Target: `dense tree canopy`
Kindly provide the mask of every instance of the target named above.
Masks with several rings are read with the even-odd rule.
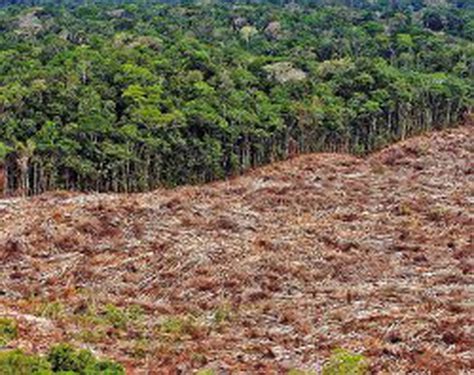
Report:
[[[175,5],[146,1],[133,2],[23,1],[5,1],[0,13],[0,155],[7,177],[7,191],[32,194],[57,188],[105,191],[143,191],[166,185],[197,183],[240,173],[247,168],[287,157],[292,152],[333,151],[368,152],[395,140],[433,128],[441,128],[458,122],[471,107],[474,78],[474,11],[469,1],[459,0],[438,5],[425,0],[373,1],[358,0],[246,3],[187,2]]]

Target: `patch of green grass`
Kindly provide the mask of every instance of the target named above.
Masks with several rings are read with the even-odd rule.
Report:
[[[163,335],[171,338],[175,340],[179,340],[188,335],[192,335],[197,332],[199,328],[195,318],[186,316],[186,317],[171,316],[164,320],[160,325],[159,329],[159,333]]]
[[[79,313],[73,316],[77,323],[84,327],[102,327],[111,326],[116,329],[120,330],[124,330],[131,326],[137,328],[143,320],[144,313],[140,306],[133,305],[127,308],[120,307],[113,304],[109,304],[99,307],[94,304],[90,304]]]
[[[110,304],[109,304],[105,306],[104,316],[105,318],[114,328],[119,329],[125,329],[127,325],[128,320],[129,320],[127,315],[125,311],[122,309],[114,305]]]
[[[92,329],[84,329],[80,331],[75,335],[74,336],[78,341],[88,343],[99,343],[104,340],[106,336],[106,332],[103,327],[95,327]]]
[[[106,304],[103,315],[106,320],[116,329],[124,329],[131,325],[135,325],[142,321],[144,316],[143,310],[140,306],[133,305],[126,308],[122,308],[112,304]]]
[[[163,321],[160,327],[160,331],[167,334],[175,334],[180,335],[184,333],[187,329],[188,324],[187,320],[179,317],[170,317]]]
[[[218,325],[220,325],[231,320],[232,316],[232,311],[229,305],[222,305],[215,310],[213,316],[213,321]]]
[[[298,369],[291,369],[288,373],[288,375],[316,375],[316,373],[311,371],[302,370]]]
[[[366,359],[363,355],[359,354],[352,353],[343,349],[336,349],[330,358],[328,363],[324,366],[322,371],[322,375],[364,375],[368,373],[368,363]]]
[[[0,346],[4,346],[9,342],[16,338],[18,334],[18,328],[17,323],[15,320],[8,318],[3,317],[1,318],[0,319]]]
[[[62,318],[64,315],[65,309],[64,305],[60,302],[54,301],[56,302],[48,302],[42,303],[39,307],[36,315],[38,315],[42,317],[51,319],[56,320]]]
[[[211,369],[200,369],[202,370],[197,370],[199,371],[195,374],[198,375],[215,375],[215,371]]]
[[[131,305],[126,309],[126,313],[129,319],[133,322],[139,322],[143,320],[145,316],[145,312],[144,312],[143,308],[137,305]]]
[[[93,327],[105,327],[109,325],[109,322],[104,314],[100,314],[95,308],[91,308],[87,307],[84,311],[78,314],[74,314],[73,319],[75,321],[81,326],[90,328]]]
[[[127,335],[132,335],[134,340],[136,339],[140,340],[144,338],[147,329],[145,317],[143,309],[135,304],[125,308],[111,304],[99,306],[96,304],[85,304],[82,308],[74,313],[70,318],[79,327],[79,331],[73,337],[80,342],[97,343],[103,342],[107,336],[120,337],[124,337]],[[137,349],[137,353],[144,352]],[[137,354],[138,358],[142,355]]]
[[[145,339],[141,338],[143,339],[136,340],[134,343],[132,356],[135,358],[139,358],[141,359],[146,358],[146,356],[150,353],[151,347],[149,340]]]

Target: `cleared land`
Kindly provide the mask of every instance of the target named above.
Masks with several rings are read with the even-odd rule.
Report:
[[[370,361],[374,373],[407,373],[456,374],[474,371],[474,243],[474,130],[471,125],[410,139],[364,159],[346,155],[324,154],[304,156],[257,170],[230,181],[136,195],[91,195],[52,193],[29,199],[0,200],[0,314],[13,316],[20,323],[20,337],[9,345],[40,352],[56,341],[70,341],[122,361],[132,373],[192,373],[193,368],[214,368],[219,373],[283,373],[292,368],[319,370],[336,346],[363,353]]]

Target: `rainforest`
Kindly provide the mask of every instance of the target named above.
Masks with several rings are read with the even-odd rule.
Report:
[[[59,189],[84,191],[137,192],[185,184],[196,184],[238,175],[246,170],[302,153],[319,152],[346,152],[363,155],[395,141],[433,129],[441,129],[464,121],[472,108],[474,80],[474,11],[471,1],[378,0],[277,2],[186,2],[169,4],[152,1],[3,1],[0,10],[0,191],[5,195],[32,195]]]

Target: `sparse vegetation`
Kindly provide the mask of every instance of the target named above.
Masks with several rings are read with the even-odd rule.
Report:
[[[220,325],[226,322],[229,322],[232,318],[232,310],[230,306],[226,304],[224,304],[216,309],[213,314],[213,322],[218,325]]]
[[[168,337],[174,340],[180,340],[188,336],[196,334],[200,328],[197,319],[193,317],[189,316],[179,317],[181,316],[172,316],[167,318],[159,325],[159,332],[166,337]]]
[[[121,307],[110,303],[104,305],[92,304],[86,304],[85,306],[73,314],[74,320],[86,330],[91,329],[98,326],[100,331],[107,327],[113,327],[114,329],[123,331],[129,328],[140,328],[143,318],[143,311],[139,306],[133,305],[125,307]]]
[[[196,374],[197,375],[216,375],[215,371],[211,369],[203,369],[199,370]]]
[[[346,350],[340,349],[336,349],[328,362],[323,368],[322,375],[364,375],[368,373],[368,362],[366,358],[362,355],[353,353]]]
[[[398,207],[398,211],[399,215],[406,216],[411,216],[414,212],[409,203],[407,202],[401,202]]]
[[[122,309],[114,305],[110,304],[109,304],[105,306],[104,317],[114,328],[120,329],[124,329],[126,326],[129,319],[125,311]]]
[[[133,357],[141,359],[146,358],[146,357],[151,351],[153,347],[152,348],[152,343],[148,340],[141,338],[137,339],[139,340],[135,340],[133,345],[132,352]]]
[[[316,372],[312,371],[303,370],[297,369],[291,369],[288,373],[288,375],[316,375]]]
[[[39,305],[38,308],[37,315],[47,318],[52,319],[58,319],[62,317],[64,313],[65,308],[63,304],[62,303],[58,301],[53,301],[55,302],[46,302]]]
[[[74,335],[75,338],[80,341],[86,343],[99,343],[105,339],[106,335],[106,329],[103,328],[105,327],[97,326],[97,325],[87,329],[88,328],[82,329]]]

